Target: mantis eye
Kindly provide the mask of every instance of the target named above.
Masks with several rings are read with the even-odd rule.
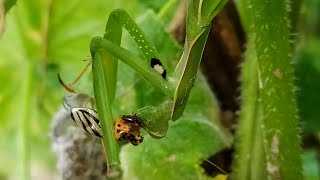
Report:
[[[164,67],[160,61],[160,60],[154,57],[152,58],[151,59],[151,67],[157,71],[165,80],[166,77],[166,71]]]

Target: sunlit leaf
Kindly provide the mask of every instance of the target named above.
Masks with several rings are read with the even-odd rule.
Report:
[[[1,133],[5,134],[5,141],[1,141],[1,148],[0,155],[0,159],[4,159],[7,166],[5,171],[15,172],[15,177],[21,177],[18,171],[12,171],[12,168],[18,169],[22,165],[21,152],[25,152],[29,154],[24,147],[31,147],[31,160],[42,161],[46,166],[54,167],[54,163],[52,153],[50,149],[49,128],[52,115],[62,103],[62,97],[66,92],[57,80],[57,73],[60,73],[65,82],[70,83],[86,64],[83,60],[88,58],[90,54],[89,45],[92,38],[96,35],[103,33],[106,22],[107,15],[115,8],[125,4],[121,1],[114,2],[110,1],[96,0],[88,2],[76,0],[74,1],[58,1],[18,1],[17,6],[13,6],[6,16],[6,30],[0,40],[0,77],[2,84],[0,90],[0,101],[2,112],[0,115],[1,121]],[[91,79],[83,78],[75,88],[79,91],[93,93]],[[22,129],[28,134],[29,139],[21,133]],[[14,3],[6,4],[7,8],[11,7]],[[19,147],[16,140],[19,134]],[[21,143],[20,139],[29,144]],[[131,5],[134,5],[136,1],[132,1]],[[5,3],[13,2],[9,0]],[[26,81],[28,77],[31,81]],[[1,157],[11,157],[10,159]]]

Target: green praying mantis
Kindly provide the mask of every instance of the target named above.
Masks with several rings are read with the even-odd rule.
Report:
[[[190,92],[194,84],[200,63],[203,51],[209,32],[212,20],[225,5],[227,0],[187,0],[186,36],[184,50],[180,59],[175,68],[170,68],[165,62],[160,54],[155,47],[148,39],[146,35],[125,10],[118,9],[113,11],[110,15],[107,23],[104,36],[93,38],[90,45],[90,49],[92,60],[94,99],[83,95],[79,103],[71,103],[65,97],[65,107],[71,111],[78,115],[77,117],[73,116],[74,121],[82,125],[85,130],[98,136],[104,137],[103,141],[106,156],[109,166],[116,166],[120,164],[119,157],[119,146],[114,128],[115,119],[112,112],[112,105],[115,98],[117,77],[118,59],[130,67],[146,81],[155,88],[159,90],[166,95],[166,100],[157,106],[147,106],[137,110],[131,115],[122,116],[135,123],[147,131],[153,138],[161,138],[165,136],[169,126],[169,121],[177,121],[182,115],[186,106]],[[120,46],[123,27],[127,31],[140,49],[141,57],[132,52]],[[86,124],[80,122],[81,118],[87,118]],[[95,104],[97,111],[91,109],[93,104]],[[133,133],[141,133],[135,129]],[[75,104],[79,107],[75,109]],[[90,103],[90,108],[86,106]],[[84,113],[79,114],[80,110]],[[98,117],[100,121],[96,121]],[[123,139],[131,139],[127,137]]]

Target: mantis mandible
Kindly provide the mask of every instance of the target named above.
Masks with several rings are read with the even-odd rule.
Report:
[[[79,119],[72,118],[78,123],[80,119],[86,117],[87,124],[82,124],[83,128],[89,132],[100,135],[104,137],[103,143],[105,148],[106,157],[110,166],[116,166],[120,164],[119,157],[119,146],[116,140],[114,130],[115,119],[111,109],[115,96],[116,89],[118,60],[120,60],[129,66],[141,76],[146,81],[154,87],[162,91],[168,98],[158,106],[147,106],[137,110],[131,115],[120,116],[120,119],[125,119],[146,130],[153,138],[161,138],[165,136],[168,129],[170,120],[174,121],[179,119],[182,115],[188,100],[189,94],[194,84],[204,48],[208,35],[213,17],[223,8],[228,0],[188,0],[186,26],[186,36],[183,53],[175,69],[169,68],[153,44],[148,39],[146,35],[125,10],[118,9],[113,11],[110,15],[107,23],[105,33],[103,37],[96,37],[92,39],[90,46],[92,61],[93,83],[95,102],[100,122],[96,122],[94,111],[87,107],[80,107],[79,111],[89,109],[88,113],[84,113]],[[120,46],[123,27],[128,32],[140,49],[142,56],[137,55]],[[79,108],[79,103],[67,105],[66,109]],[[135,129],[130,133],[136,135],[141,132]],[[135,145],[130,139],[126,136],[122,139],[129,140]],[[87,97],[89,103],[93,98]]]

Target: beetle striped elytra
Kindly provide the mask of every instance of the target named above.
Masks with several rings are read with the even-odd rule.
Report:
[[[88,108],[72,108],[71,111],[71,117],[78,125],[82,126],[84,130],[99,137],[103,137],[100,124],[99,119],[98,119],[96,110]]]

